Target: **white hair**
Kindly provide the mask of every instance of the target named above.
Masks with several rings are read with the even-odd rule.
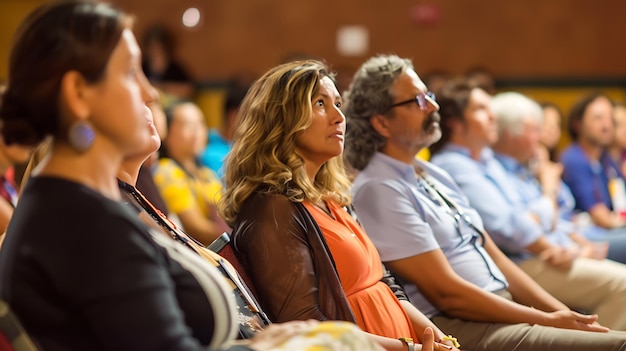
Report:
[[[515,92],[506,92],[495,95],[491,100],[491,107],[493,112],[497,118],[499,136],[502,136],[505,131],[512,135],[520,135],[523,131],[523,125],[525,120],[532,118],[541,126],[543,118],[542,110],[539,104],[525,95]]]

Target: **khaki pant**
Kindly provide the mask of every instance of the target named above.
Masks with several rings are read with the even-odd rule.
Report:
[[[574,309],[590,313],[598,314],[600,324],[615,330],[626,330],[626,265],[608,260],[601,261],[583,258],[576,259],[571,269],[567,270],[562,270],[545,263],[541,259],[533,258],[522,262],[519,266],[543,288],[559,300]]]
[[[432,320],[444,333],[452,335],[458,339],[463,350],[474,351],[589,351],[597,350],[608,351],[626,350],[626,332],[612,331],[608,333],[596,333],[555,328],[536,325],[532,326],[528,324],[509,324],[472,322],[441,316],[435,316]]]

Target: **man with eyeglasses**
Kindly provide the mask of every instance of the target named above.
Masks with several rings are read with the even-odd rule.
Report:
[[[367,60],[357,72],[344,98],[344,110],[347,120],[345,155],[351,166],[360,171],[353,185],[353,201],[360,221],[376,246],[385,264],[401,278],[412,302],[439,327],[457,337],[465,350],[622,350],[626,348],[626,333],[610,331],[596,323],[596,316],[586,316],[572,311],[540,287],[503,254],[484,230],[480,216],[469,204],[459,188],[445,171],[427,162],[414,159],[417,153],[441,138],[437,102],[414,70],[410,61],[394,55],[380,55]]]

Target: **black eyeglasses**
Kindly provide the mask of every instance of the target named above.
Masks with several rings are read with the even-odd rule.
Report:
[[[436,101],[435,93],[429,91],[425,93],[420,93],[414,98],[407,100],[395,103],[390,106],[387,111],[395,107],[412,103],[416,103],[422,111],[427,110],[429,102],[438,108],[439,106]]]

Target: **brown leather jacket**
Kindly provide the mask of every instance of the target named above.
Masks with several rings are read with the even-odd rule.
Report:
[[[329,251],[321,231],[313,218],[302,204],[289,201],[285,196],[260,192],[256,192],[245,202],[232,232],[232,243],[238,258],[251,279],[257,293],[259,302],[271,320],[275,322],[310,319],[355,321],[338,276],[333,258]],[[407,299],[402,289],[385,269],[385,275],[382,280],[389,285],[399,299]]]

